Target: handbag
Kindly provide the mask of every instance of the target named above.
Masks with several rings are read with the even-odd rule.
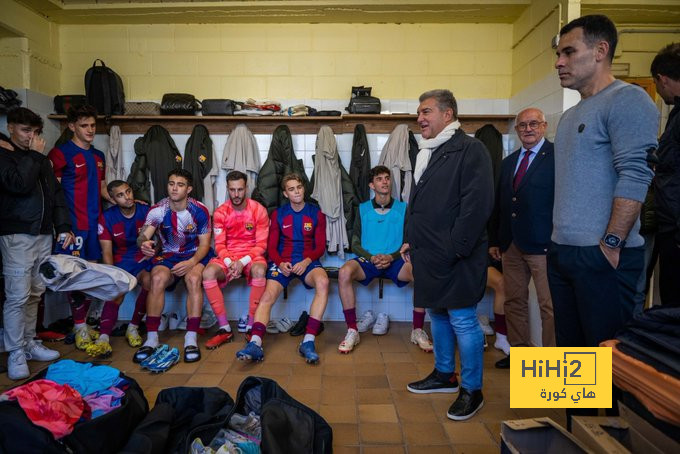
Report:
[[[159,116],[161,113],[161,107],[159,103],[153,102],[125,102],[124,109],[124,115],[135,116]]]
[[[163,95],[160,109],[162,115],[195,115],[195,111],[201,108],[200,104],[193,95],[182,93],[169,93]]]
[[[87,97],[84,95],[56,95],[53,100],[55,113],[60,114],[64,114],[72,107],[76,108],[87,104]]]
[[[207,116],[213,115],[217,116],[224,115],[234,115],[234,110],[235,104],[233,100],[227,99],[204,99],[201,104],[202,104],[202,115]]]

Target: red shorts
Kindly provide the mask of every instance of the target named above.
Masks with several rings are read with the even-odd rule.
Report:
[[[247,284],[251,285],[252,278],[250,272],[253,265],[257,263],[264,265],[266,272],[267,260],[262,256],[258,256],[253,258],[250,263],[243,268],[242,274],[246,279]],[[209,264],[214,264],[219,266],[222,270],[226,276],[226,280],[222,281],[218,281],[219,288],[224,288],[228,284],[230,280],[229,275],[229,271],[227,266],[222,259],[218,258],[214,258],[210,260]],[[232,258],[233,262],[235,260]]]

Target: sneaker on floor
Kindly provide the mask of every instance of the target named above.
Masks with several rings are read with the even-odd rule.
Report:
[[[494,330],[490,325],[489,317],[485,315],[478,315],[477,318],[478,316],[479,323],[485,335],[490,336],[495,334]]]
[[[389,318],[387,314],[382,312],[378,314],[372,330],[373,335],[384,335],[388,332],[389,328]]]
[[[207,349],[215,349],[224,344],[232,341],[234,336],[232,332],[229,332],[222,328],[217,331],[216,335],[211,338],[207,341],[205,345]]]
[[[218,321],[211,308],[210,310],[208,305],[202,312],[201,319],[199,327],[206,330],[210,328],[216,324]]]
[[[422,328],[418,328],[412,330],[410,339],[413,344],[418,345],[419,348],[425,352],[429,353],[433,351],[433,345],[428,336],[426,332]]]
[[[447,413],[447,417],[452,420],[461,421],[469,419],[475,415],[483,406],[484,402],[483,396],[481,390],[473,391],[469,391],[466,389],[461,387],[459,395],[455,402],[452,404]]]
[[[270,320],[267,324],[266,329],[266,333],[271,334],[276,334],[280,333],[275,321],[274,320]]]
[[[181,321],[180,321],[178,316],[176,313],[172,313],[168,315],[167,320],[168,323],[167,326],[170,330],[184,329],[186,328],[180,328]]]
[[[298,320],[293,327],[289,331],[290,336],[300,336],[305,334],[306,328],[309,318],[309,314],[305,311],[303,311],[300,316]]]
[[[86,349],[86,353],[90,356],[95,358],[102,359],[110,357],[112,353],[112,347],[108,341],[104,341],[98,340],[99,341],[90,344]]]
[[[30,376],[30,371],[27,364],[26,357],[25,353],[23,349],[13,350],[9,355],[8,360],[8,369],[7,376],[12,380],[19,380],[27,378]]]
[[[89,345],[93,343],[93,337],[89,327],[85,326],[74,331],[74,335],[75,343],[76,348],[80,350],[86,350]]]
[[[279,332],[284,333],[289,331],[293,326],[294,325],[292,321],[286,317],[281,318],[281,319],[276,321],[276,327],[278,328]]]
[[[158,332],[163,331],[164,331],[168,328],[169,322],[169,315],[167,314],[161,314],[161,317],[160,322],[158,328]]]
[[[58,342],[64,340],[66,337],[66,335],[55,331],[45,330],[46,331],[41,331],[37,333],[37,337],[41,340],[47,342]]]
[[[456,393],[459,389],[459,384],[455,373],[447,380],[442,380],[439,375],[438,371],[436,369],[425,378],[407,385],[407,390],[413,393],[421,394],[436,393]]]
[[[33,340],[28,343],[24,350],[27,360],[44,361],[52,361],[57,359],[60,357],[60,353],[58,351],[49,349],[40,342]]]
[[[249,315],[245,314],[238,319],[237,330],[240,333],[245,333],[247,328],[248,318],[248,316]]]
[[[507,339],[507,336],[499,333],[496,333],[496,339],[494,343],[494,348],[501,350],[507,357],[510,353],[510,345]]]
[[[160,373],[165,372],[180,361],[180,356],[178,348],[172,348],[164,352],[151,363],[146,365],[146,369],[153,373]]]
[[[348,329],[347,333],[343,341],[339,344],[338,351],[341,353],[349,353],[353,350],[355,346],[359,344],[360,340],[360,336],[357,330],[352,329]]]
[[[254,342],[248,342],[244,348],[236,353],[237,359],[243,361],[261,361],[264,359],[264,355],[263,348]]]
[[[143,340],[139,332],[138,328],[128,324],[125,334],[128,343],[131,347],[136,348],[142,345]]]
[[[357,329],[359,333],[365,332],[372,328],[376,322],[376,316],[372,310],[368,310],[363,313],[359,320],[357,322]]]
[[[320,358],[318,354],[316,353],[315,348],[315,342],[310,340],[306,342],[302,342],[299,347],[298,351],[308,364],[317,364]]]

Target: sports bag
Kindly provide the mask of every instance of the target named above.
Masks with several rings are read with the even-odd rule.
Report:
[[[21,107],[22,101],[18,98],[18,94],[14,91],[10,89],[6,89],[0,86],[0,113],[5,113],[12,109],[16,107]]]
[[[96,59],[91,67],[85,72],[85,89],[88,103],[96,108],[99,115],[122,115],[124,110],[125,96],[122,81],[119,75],[105,64],[101,59]],[[97,62],[101,62],[101,66],[97,66]]]
[[[381,110],[381,102],[379,98],[371,96],[356,96],[358,97],[351,98],[348,106],[346,109],[349,113],[354,114],[379,114]]]
[[[121,373],[121,377],[126,379],[130,385],[122,399],[121,406],[92,420],[76,423],[73,432],[59,440],[55,440],[51,432],[44,428],[33,424],[16,401],[0,402],[0,452],[29,454],[36,453],[62,454],[66,453],[85,454],[115,454],[124,446],[135,428],[143,419],[148,412],[148,403],[138,383],[132,378]],[[44,378],[47,372],[47,368],[32,377],[30,381]]]
[[[125,102],[124,107],[124,115],[133,116],[158,116],[161,114],[160,109],[160,104],[153,102]]]
[[[54,109],[55,113],[60,114],[65,114],[70,107],[79,107],[88,103],[86,95],[58,95],[54,97]]]
[[[234,115],[235,102],[229,99],[204,99],[201,104],[202,104],[202,114],[205,116],[209,116],[213,115],[217,116],[224,115]]]
[[[164,93],[161,104],[161,115],[195,115],[195,111],[201,108],[200,104],[193,95],[182,93],[170,93],[165,95]]]

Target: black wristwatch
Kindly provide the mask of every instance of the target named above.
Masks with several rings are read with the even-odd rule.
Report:
[[[623,248],[625,245],[625,241],[615,234],[608,231],[602,239],[603,244],[607,247],[611,249]]]

